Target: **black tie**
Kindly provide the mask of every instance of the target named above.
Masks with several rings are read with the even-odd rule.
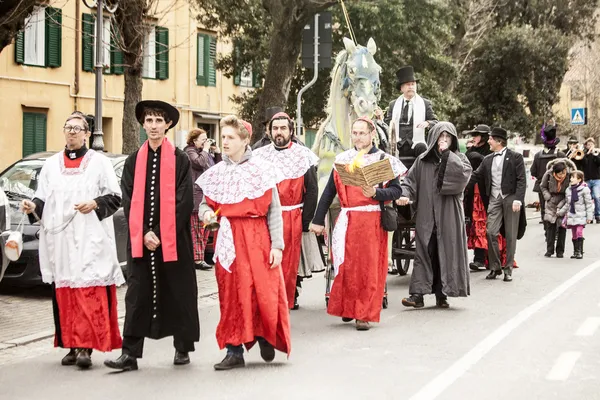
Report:
[[[401,119],[402,123],[407,124],[408,124],[409,120],[408,122],[409,115],[408,117],[409,109],[409,101],[407,100],[406,99],[405,104],[402,113]]]

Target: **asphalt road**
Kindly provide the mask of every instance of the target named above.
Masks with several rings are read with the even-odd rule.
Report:
[[[426,308],[419,310],[403,308],[400,299],[407,294],[409,277],[388,276],[389,308],[383,311],[381,323],[366,332],[357,332],[352,323],[347,324],[325,313],[324,292],[325,282],[321,273],[308,282],[300,299],[301,309],[292,313],[292,354],[288,361],[280,352],[272,364],[263,363],[256,348],[246,355],[247,368],[216,373],[211,366],[222,359],[224,352],[218,349],[214,335],[219,313],[215,298],[200,304],[201,340],[189,366],[172,366],[173,350],[170,339],[147,342],[143,359],[139,361],[140,370],[127,373],[113,373],[102,365],[104,358],[119,356],[118,352],[109,355],[93,353],[94,366],[89,372],[59,365],[65,350],[53,349],[51,339],[0,352],[0,399],[61,399],[76,396],[88,399],[263,399],[405,399],[414,400],[439,399],[557,399],[600,400],[600,344],[597,331],[600,321],[600,224],[586,228],[585,258],[580,260],[544,258],[543,228],[532,220],[525,238],[518,243],[517,260],[521,268],[515,270],[512,283],[485,280],[485,272],[471,273],[471,298],[449,300],[451,308],[447,310],[436,309],[433,296],[426,297]],[[567,257],[573,249],[568,232]]]

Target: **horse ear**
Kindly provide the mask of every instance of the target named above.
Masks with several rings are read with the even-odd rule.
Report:
[[[371,55],[375,55],[377,48],[375,41],[374,42],[373,38],[369,38],[367,45],[367,48],[369,52]]]
[[[345,37],[344,36],[343,41],[346,50],[348,53],[352,53],[356,50],[356,46],[355,44],[352,40]]]

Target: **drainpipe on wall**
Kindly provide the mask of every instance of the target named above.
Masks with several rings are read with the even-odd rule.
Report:
[[[80,43],[81,43],[79,35],[81,24],[80,0],[76,0],[75,3],[76,14],[75,21],[76,26],[75,27],[75,70],[74,93],[74,110],[78,110],[78,100],[80,76]]]

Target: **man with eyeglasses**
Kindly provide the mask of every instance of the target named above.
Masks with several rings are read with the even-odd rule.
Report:
[[[65,366],[76,365],[82,369],[90,367],[92,349],[108,352],[121,347],[122,342],[118,324],[116,287],[125,282],[118,262],[112,216],[121,205],[121,191],[112,164],[104,155],[87,148],[84,143],[90,136],[88,121],[82,113],[76,112],[68,117],[63,128],[66,144],[65,149],[47,159],[40,173],[34,200],[23,200],[22,207],[32,223],[40,219],[39,260],[43,282],[53,285],[53,305],[55,328],[55,346],[71,349],[61,362]]]

